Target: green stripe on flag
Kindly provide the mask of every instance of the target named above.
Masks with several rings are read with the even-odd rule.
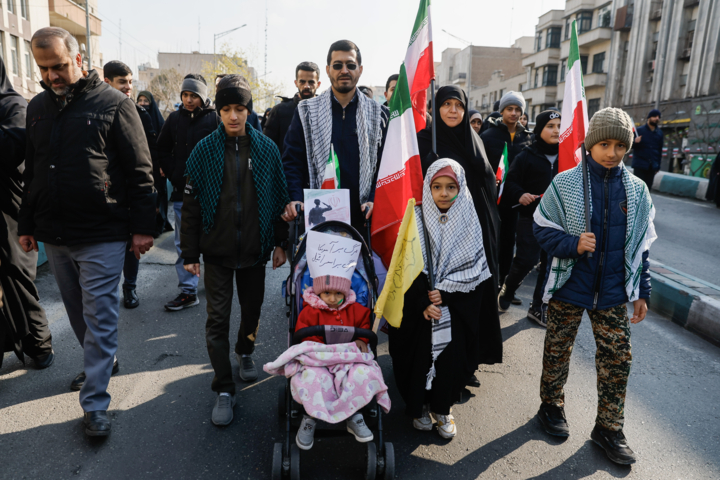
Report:
[[[569,72],[573,67],[576,62],[580,62],[579,41],[578,43],[577,25],[575,20],[573,20],[571,28],[571,34],[569,51],[567,67]],[[583,97],[585,96],[584,87],[584,79],[581,73],[581,83],[582,87]],[[579,66],[582,73],[582,65],[580,64]]]
[[[404,112],[412,107],[406,70],[404,63],[401,66],[398,80],[394,91],[389,103],[389,108],[390,112],[389,121],[391,121],[395,118],[400,117]]]
[[[431,1],[429,0],[421,0],[418,12],[413,29],[413,32],[410,40],[409,45],[412,45],[416,38],[419,32],[424,26],[428,21],[428,9],[430,5]]]

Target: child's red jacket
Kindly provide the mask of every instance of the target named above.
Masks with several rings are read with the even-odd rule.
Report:
[[[320,325],[340,325],[371,330],[371,311],[366,307],[356,302],[356,294],[351,290],[345,301],[339,309],[331,309],[313,292],[312,287],[308,287],[303,294],[304,306],[297,320],[296,327],[296,331],[302,328]],[[319,336],[305,338],[304,341],[312,341],[320,343],[324,343],[323,338]],[[360,339],[367,343],[369,339]]]

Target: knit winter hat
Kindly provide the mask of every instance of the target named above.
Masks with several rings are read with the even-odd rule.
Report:
[[[604,140],[612,139],[624,142],[629,151],[632,148],[634,135],[633,134],[633,125],[629,115],[621,109],[609,107],[596,112],[590,121],[587,133],[585,139],[585,147],[588,151],[596,144]]]
[[[526,107],[526,103],[524,97],[521,92],[509,91],[501,98],[498,111],[501,112],[507,107],[512,105],[519,106],[524,113]]]
[[[181,92],[186,91],[193,93],[199,96],[204,105],[207,99],[208,89],[206,83],[199,79],[188,75],[183,80],[181,88]]]
[[[540,135],[542,131],[549,122],[554,119],[561,119],[561,114],[556,111],[552,110],[545,110],[536,116],[536,124],[534,128],[533,133],[538,136]]]
[[[217,85],[215,100],[215,105],[218,112],[226,105],[235,104],[243,106],[252,111],[253,105],[251,88],[247,80],[243,76],[235,74],[224,76]]]
[[[351,288],[351,280],[347,278],[329,275],[322,275],[324,276],[317,277],[313,279],[313,292],[317,295],[328,291],[341,292],[347,299]]]
[[[648,113],[647,118],[650,118],[655,116],[660,117],[661,117],[661,112],[655,108]]]

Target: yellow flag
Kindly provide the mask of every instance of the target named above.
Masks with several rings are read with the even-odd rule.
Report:
[[[398,328],[402,321],[404,301],[404,295],[417,277],[423,271],[424,263],[414,208],[416,199],[410,198],[401,224],[388,271],[385,284],[375,307],[376,318],[380,319],[383,315],[391,326]]]

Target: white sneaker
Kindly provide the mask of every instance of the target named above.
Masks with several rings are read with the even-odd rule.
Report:
[[[455,424],[453,414],[446,415],[442,415],[434,414],[433,415],[437,421],[438,431],[441,437],[448,439],[453,438],[457,433],[457,429]]]
[[[362,414],[358,413],[346,421],[347,431],[355,436],[355,438],[358,442],[363,443],[371,442],[374,438],[373,434],[370,429],[366,425]]]
[[[422,417],[413,419],[413,427],[418,430],[423,431],[428,431],[432,430],[433,426],[433,421],[430,415],[429,406],[428,404],[422,406]]]
[[[218,395],[212,413],[212,422],[218,426],[225,426],[230,424],[233,419],[233,408],[236,401],[235,396],[224,392],[219,394]]]
[[[303,415],[303,419],[296,436],[296,443],[298,447],[303,450],[310,450],[314,444],[314,433],[316,425],[316,420],[307,415]]]

